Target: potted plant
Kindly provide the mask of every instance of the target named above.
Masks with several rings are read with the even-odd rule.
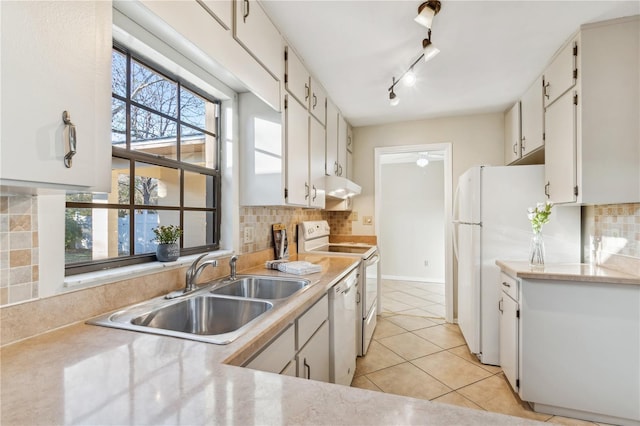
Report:
[[[157,260],[163,262],[173,261],[177,260],[180,254],[180,249],[177,243],[178,240],[183,233],[182,229],[180,227],[173,225],[169,225],[167,226],[160,226],[152,229],[155,235],[154,239],[158,244],[156,252]]]

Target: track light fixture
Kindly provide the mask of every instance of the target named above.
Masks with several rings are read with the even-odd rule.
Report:
[[[441,10],[441,3],[437,0],[430,0],[421,4],[418,8],[418,15],[414,20],[427,28],[427,38],[423,39],[422,44],[422,53],[397,80],[394,76],[392,80],[392,85],[388,88],[390,104],[392,106],[398,105],[399,99],[394,90],[398,82],[403,80],[406,86],[411,86],[415,85],[417,79],[414,71],[414,67],[422,58],[426,62],[430,60],[437,55],[440,51],[431,41],[431,28],[433,21],[433,17]]]
[[[415,21],[428,29],[431,29],[433,19],[436,14],[440,11],[441,5],[440,1],[436,0],[430,0],[421,4],[418,8],[418,15],[416,16]]]

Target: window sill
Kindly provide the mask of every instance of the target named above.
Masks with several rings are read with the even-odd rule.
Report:
[[[146,275],[188,266],[202,254],[189,255],[180,257],[177,261],[171,262],[152,262],[99,271],[92,272],[65,277],[63,286],[68,289],[79,289],[102,285]],[[216,257],[224,257],[233,254],[233,250],[218,250],[208,253]]]

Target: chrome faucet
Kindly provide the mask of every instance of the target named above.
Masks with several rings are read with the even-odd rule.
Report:
[[[230,268],[230,275],[229,280],[235,280],[236,278],[236,264],[238,259],[238,255],[234,255],[230,258],[229,262]]]
[[[200,263],[204,258],[211,255],[210,253],[205,253],[197,258],[190,266],[187,271],[185,280],[186,284],[183,290],[174,291],[166,295],[165,298],[170,299],[178,297],[192,292],[198,289],[196,282],[202,271],[208,266],[216,267],[218,264],[216,259],[207,260]]]

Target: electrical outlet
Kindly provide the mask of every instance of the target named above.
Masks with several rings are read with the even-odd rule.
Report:
[[[429,264],[428,260],[425,260],[424,262],[424,266],[427,267],[429,266]]]
[[[363,225],[373,225],[373,217],[371,216],[363,216],[362,222],[363,220]]]
[[[358,212],[356,211],[352,211],[350,219],[352,221],[358,221]]]
[[[245,244],[252,243],[254,242],[254,228],[249,226],[245,226],[244,231],[244,237],[243,239]]]

